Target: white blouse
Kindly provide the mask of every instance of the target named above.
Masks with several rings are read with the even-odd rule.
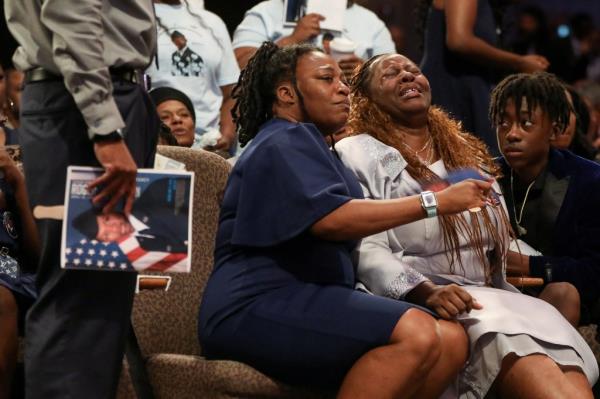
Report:
[[[379,233],[362,239],[356,250],[358,288],[379,295],[400,299],[422,282],[429,280],[436,284],[485,285],[485,274],[484,267],[465,235],[459,234],[459,242],[462,266],[456,261],[452,271],[444,244],[442,230],[437,217],[426,218]],[[355,173],[361,185],[366,199],[393,199],[418,194],[423,191],[420,185],[406,170],[407,163],[398,150],[379,141],[366,133],[344,139],[334,145],[345,165]],[[505,265],[492,276],[493,287],[516,291],[514,287],[505,281]],[[448,175],[443,161],[439,160],[428,167],[442,179]],[[491,237],[482,231],[485,251],[491,251],[496,247]],[[469,223],[473,217],[481,218],[479,213],[471,213],[467,211],[463,213]],[[491,212],[493,223],[500,227],[500,220],[497,212]],[[496,181],[493,186],[496,192],[501,193]],[[502,205],[506,210],[504,201],[500,194]]]

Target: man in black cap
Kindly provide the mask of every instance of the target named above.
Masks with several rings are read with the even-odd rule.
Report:
[[[121,242],[124,238],[134,235],[139,243],[140,247],[147,251],[155,251],[177,253],[188,253],[188,235],[189,185],[185,183],[187,179],[164,178],[152,182],[135,202],[131,214],[127,216],[121,212],[101,213],[94,209],[87,210],[74,218],[72,223],[74,227],[90,240],[94,239],[104,242]]]

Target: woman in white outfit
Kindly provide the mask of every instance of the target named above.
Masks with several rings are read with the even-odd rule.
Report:
[[[431,95],[428,81],[415,64],[405,57],[394,54],[373,57],[356,72],[352,82],[353,97],[350,125],[354,135],[336,143],[335,149],[343,161],[358,177],[366,198],[379,199],[399,198],[421,192],[424,211],[431,217],[362,239],[357,251],[359,287],[374,294],[410,301],[427,307],[446,319],[458,319],[468,333],[471,348],[470,357],[459,377],[458,390],[461,398],[482,398],[488,394],[513,398],[592,398],[591,386],[598,379],[598,367],[592,352],[578,333],[555,308],[543,301],[521,294],[505,280],[505,264],[509,235],[504,202],[500,196],[487,207],[453,216],[436,217],[435,193],[423,192],[423,183],[446,178],[449,171],[469,168],[494,178],[498,171],[482,142],[465,132],[441,110],[431,106]],[[495,182],[495,192],[500,192]]]

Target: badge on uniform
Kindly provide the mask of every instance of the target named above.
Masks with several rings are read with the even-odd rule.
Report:
[[[5,211],[2,216],[3,222],[4,227],[6,231],[11,238],[16,239],[18,238],[18,234],[14,218],[11,212],[7,211]]]

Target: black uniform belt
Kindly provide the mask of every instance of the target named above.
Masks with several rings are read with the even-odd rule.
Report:
[[[46,81],[63,81],[63,76],[51,72],[41,67],[36,67],[25,72],[24,82],[28,83]],[[118,80],[141,84],[143,81],[143,76],[142,71],[128,68],[109,68],[110,75],[113,80]]]

